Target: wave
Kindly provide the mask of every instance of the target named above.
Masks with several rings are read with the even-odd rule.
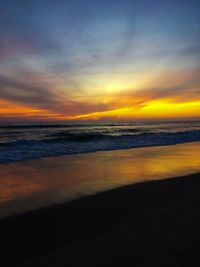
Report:
[[[140,147],[166,145],[171,145],[180,143],[189,142],[200,141],[200,130],[196,131],[192,131],[172,133],[151,133],[145,132],[138,134],[128,135],[130,134],[118,135],[114,135],[91,133],[83,133],[75,134],[69,133],[65,136],[60,136],[52,138],[48,138],[41,140],[21,140],[13,142],[7,142],[0,144],[0,163],[3,163],[43,157],[46,157],[59,155],[70,154],[86,153],[90,152],[112,150],[133,148]]]
[[[49,136],[47,136],[51,138],[46,138],[45,141],[74,141],[83,142],[92,140],[105,138],[109,136],[109,135],[97,133],[74,133],[62,132],[58,132],[60,133],[55,133]]]

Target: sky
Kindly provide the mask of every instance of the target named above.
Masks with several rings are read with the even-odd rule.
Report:
[[[15,121],[37,121],[106,120],[175,119],[200,118],[200,0],[69,0],[0,0],[0,121],[6,122]]]

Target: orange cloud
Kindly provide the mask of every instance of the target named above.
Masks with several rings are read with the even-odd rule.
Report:
[[[51,113],[49,111],[38,108],[29,107],[11,102],[12,101],[4,100],[0,99],[0,117],[6,119],[6,118],[9,119],[9,118],[14,120],[27,119],[55,119],[59,116],[57,114]]]
[[[167,100],[157,100],[155,101],[149,101],[146,105],[139,107],[130,106],[101,112],[97,112],[81,115],[71,117],[70,119],[81,120],[96,120],[105,119],[109,118],[113,120],[117,120],[126,119],[124,120],[133,119],[160,119],[164,118],[168,119],[179,118],[195,118],[200,117],[200,100],[196,101],[187,102],[181,103],[171,102]]]
[[[139,89],[125,90],[115,92],[105,93],[94,89],[94,95],[87,93],[81,97],[75,97],[71,100],[63,91],[63,95],[45,87],[36,86],[10,80],[0,77],[1,84],[0,115],[1,120],[67,120],[89,120],[110,119],[114,120],[121,119],[127,120],[132,119],[150,119],[173,118],[195,118],[200,117],[200,82],[198,74],[200,74],[200,70],[187,71],[169,72],[164,75],[159,74],[156,80],[149,81],[149,88],[146,86]]]

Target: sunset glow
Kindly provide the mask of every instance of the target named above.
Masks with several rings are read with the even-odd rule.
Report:
[[[67,1],[56,3],[56,9],[54,1],[36,1],[23,2],[3,1],[1,8],[2,12],[0,30],[0,121],[48,121],[93,120],[172,119],[192,118],[200,118],[200,35],[199,2],[194,0],[190,1],[133,1],[86,1]]]

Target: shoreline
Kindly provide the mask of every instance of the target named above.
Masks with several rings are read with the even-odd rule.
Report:
[[[0,172],[0,217],[4,217],[37,209],[42,207],[61,203],[82,197],[87,195],[94,194],[130,184],[134,184],[139,182],[164,179],[172,177],[182,176],[193,173],[200,172],[200,159],[199,155],[200,147],[200,142],[182,144],[166,146],[160,146],[110,151],[101,151],[96,153],[92,153],[76,155],[69,155],[38,159],[1,165]]]
[[[199,143],[200,141],[200,139],[199,138],[192,140],[188,140],[184,141],[167,143],[163,144],[162,143],[158,144],[141,145],[133,147],[126,147],[109,149],[101,150],[88,151],[73,153],[67,153],[51,155],[41,156],[31,158],[16,160],[11,160],[6,162],[2,161],[0,161],[0,166],[6,164],[18,163],[23,162],[35,160],[46,159],[59,157],[72,156],[84,155],[102,152],[108,152],[119,151],[137,149],[143,148],[158,147],[167,147],[185,144],[194,143]]]
[[[114,264],[118,266],[129,266],[128,263],[134,264],[138,266],[199,266],[200,260],[199,254],[200,246],[200,232],[199,228],[200,220],[199,206],[200,200],[200,173],[157,181],[151,181],[129,185],[92,195],[66,203],[44,208],[9,218],[0,219],[0,233],[3,246],[0,253],[0,262],[5,266],[56,266],[87,266],[91,262],[91,266],[110,266]],[[180,265],[184,263],[189,265]]]
[[[137,148],[124,150],[109,151],[76,155],[70,155],[38,159],[1,165],[0,172],[0,217],[4,217],[37,209],[43,206],[47,206],[68,201],[79,198],[86,195],[94,194],[114,188],[120,187],[124,185],[136,183],[144,181],[155,180],[181,176],[197,172],[200,172],[200,159],[199,155],[200,147],[200,142],[194,142],[169,146]]]
[[[154,147],[102,152],[78,155],[70,155],[39,159],[1,165],[0,172],[0,200],[6,200],[0,207],[0,215],[7,214],[4,218],[0,219],[0,233],[2,246],[0,250],[0,264],[4,267],[16,266],[23,267],[66,267],[135,266],[141,267],[152,266],[172,267],[183,266],[200,266],[200,232],[199,228],[200,222],[199,206],[200,202],[200,142],[195,142],[163,147]],[[22,214],[15,215],[17,210]]]

